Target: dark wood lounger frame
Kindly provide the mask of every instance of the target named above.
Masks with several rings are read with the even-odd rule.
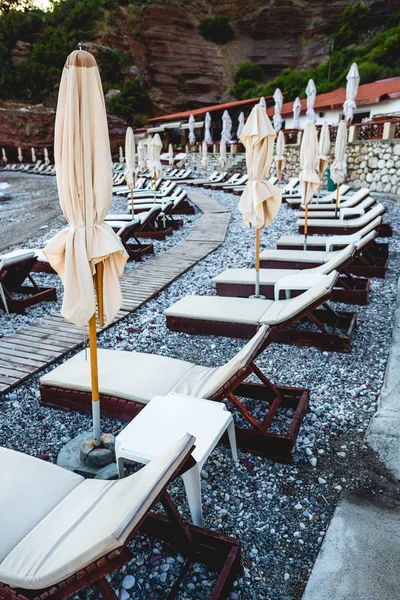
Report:
[[[274,328],[274,342],[316,347],[323,350],[343,352],[349,352],[351,339],[357,320],[357,312],[337,311],[332,309],[327,302],[331,296],[330,292],[297,315],[283,324]],[[166,321],[167,326],[170,330],[194,334],[224,336],[228,337],[249,338],[254,335],[258,328],[258,324],[239,323],[233,322],[195,319],[183,317],[167,316]],[[308,323],[312,323],[316,329],[304,328],[297,329],[292,326],[299,322],[304,326]],[[326,328],[330,326],[331,331]]]
[[[346,264],[346,269],[349,274],[366,278],[385,278],[388,266],[389,252],[389,245],[385,243],[379,243],[372,239],[371,243],[364,247],[360,253],[357,253],[351,261]],[[305,263],[301,261],[288,261],[268,260],[260,258],[260,268],[293,269],[305,269],[318,267],[322,263]],[[280,246],[280,249],[285,249],[285,246]]]
[[[225,386],[216,392],[211,399],[215,401],[228,400],[239,412],[248,424],[248,428],[235,427],[238,446],[244,451],[263,456],[280,462],[291,463],[298,433],[305,414],[309,406],[309,390],[304,388],[286,387],[273,385],[253,362],[248,367],[243,368],[228,381]],[[44,385],[40,385],[41,404],[53,408],[67,410],[76,410],[86,412],[91,412],[91,393]],[[142,403],[102,394],[100,398],[102,414],[115,418],[128,421],[132,420],[144,407]],[[291,408],[294,412],[289,428],[285,433],[276,433],[268,431],[279,408]],[[244,405],[238,397],[249,398],[265,402],[268,407],[262,424]],[[247,382],[249,376],[255,376],[260,383]],[[267,343],[262,346],[261,352],[274,338],[271,332]]]
[[[128,546],[137,531],[166,542],[181,552],[187,558],[166,599],[171,599],[176,597],[183,579],[194,562],[203,562],[219,570],[219,574],[209,600],[225,600],[240,570],[241,544],[237,539],[219,534],[184,522],[166,490],[166,485],[153,503],[151,509],[160,501],[168,517],[149,512],[142,518],[122,547],[104,556],[60,583],[49,588],[38,590],[15,589],[0,582],[0,600],[61,600],[74,595],[85,588],[93,585],[104,600],[119,600],[106,576],[131,561],[134,557]],[[194,461],[190,455],[181,464],[172,476],[169,483],[193,465]]]
[[[46,287],[38,286],[30,273],[33,271],[37,261],[36,257],[32,257],[15,264],[8,268],[3,268],[0,278],[6,298],[8,308],[9,312],[20,314],[25,314],[27,308],[40,302],[45,301],[57,301],[57,295],[55,287]],[[12,294],[20,294],[26,296],[23,298],[15,298]],[[24,286],[23,283],[27,278],[30,282],[31,286]],[[0,298],[0,308],[5,308]]]

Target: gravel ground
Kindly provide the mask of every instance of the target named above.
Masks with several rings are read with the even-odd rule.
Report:
[[[309,387],[311,409],[301,428],[293,465],[283,465],[240,452],[240,464],[235,468],[227,448],[219,447],[211,454],[202,474],[202,483],[205,526],[239,538],[243,545],[243,572],[235,584],[230,600],[296,600],[300,598],[342,489],[357,489],[377,495],[398,495],[396,483],[364,442],[364,433],[376,406],[390,346],[399,264],[400,205],[387,201],[388,211],[384,220],[392,223],[394,234],[391,243],[390,266],[386,280],[373,280],[371,298],[367,307],[339,306],[343,309],[358,311],[358,323],[349,354],[323,352],[316,349],[273,344],[259,357],[257,364],[274,383]],[[253,266],[254,233],[244,228],[237,210],[237,197],[219,192],[207,192],[233,212],[225,243],[172,284],[156,298],[99,337],[101,347],[157,353],[209,366],[222,365],[244,345],[242,340],[188,335],[166,330],[163,310],[185,294],[213,294],[210,278],[228,266]],[[64,443],[90,426],[90,416],[74,413],[64,413],[39,407],[38,377],[33,377],[30,381],[2,398],[0,417],[0,444],[53,460]],[[164,599],[182,558],[168,552],[162,545],[137,537],[132,545],[135,559],[109,578],[123,600]],[[180,598],[206,599],[214,577],[199,565],[185,580]],[[263,247],[273,247],[280,235],[295,232],[293,212],[283,206],[273,224],[263,236]],[[181,481],[171,487],[172,495],[187,518],[188,513]],[[116,432],[123,424],[103,418],[103,429]],[[98,598],[97,592],[89,591],[81,596]],[[282,415],[279,424],[284,425],[288,415]]]
[[[30,249],[43,248],[49,239],[64,227],[66,223],[59,206],[55,177],[48,177],[28,174],[6,173],[6,181],[0,184],[0,227],[1,253],[10,251],[16,248],[26,248]],[[25,315],[7,314],[0,309],[0,337],[12,334],[17,330],[39,320],[48,314],[60,311],[62,302],[63,288],[60,278],[56,275],[41,273],[34,273],[33,277],[39,286],[56,287],[58,302],[44,302],[28,308]],[[36,235],[38,228],[31,225],[32,214],[28,214],[23,235],[16,231],[13,236],[7,237],[8,245],[2,237],[9,231],[9,220],[12,219],[12,223],[17,223],[27,197],[31,194],[36,193],[40,196],[40,188],[43,192],[43,197],[31,211],[42,211],[45,204],[53,206],[51,214],[45,211],[42,222],[46,224],[39,226],[40,236]],[[184,226],[162,241],[148,240],[148,244],[153,242],[155,255],[159,254],[186,238],[201,213],[197,211],[196,215],[183,215]],[[110,208],[110,213],[126,213],[126,198],[114,194]],[[125,272],[137,267],[141,262],[130,261],[125,264]],[[143,257],[142,263],[152,258],[151,254]],[[4,180],[4,171],[0,176],[0,181]],[[19,244],[14,244],[16,239],[20,240]]]

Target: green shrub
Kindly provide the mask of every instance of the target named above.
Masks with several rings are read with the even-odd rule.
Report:
[[[250,89],[256,88],[258,85],[257,81],[250,79],[243,79],[234,85],[230,91],[231,95],[238,99],[244,99],[244,94]]]
[[[143,88],[137,78],[132,78],[122,85],[120,93],[116,94],[108,101],[107,106],[108,112],[125,120],[132,126],[141,126],[145,124],[146,118],[151,112],[151,101],[147,90]]]
[[[263,75],[263,71],[259,65],[248,61],[244,61],[239,65],[234,74],[234,83],[236,84],[243,80],[249,80],[257,82],[261,81]]]
[[[229,22],[229,17],[222,15],[217,15],[202,21],[200,25],[200,32],[203,37],[218,44],[224,44],[231,40],[234,36],[234,31]]]

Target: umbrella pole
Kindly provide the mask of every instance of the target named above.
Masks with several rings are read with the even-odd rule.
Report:
[[[154,181],[154,205],[156,202],[156,174],[155,172],[153,177]]]
[[[307,250],[307,241],[308,223],[308,204],[306,204],[305,207],[305,214],[304,233],[304,250]]]
[[[336,191],[336,195],[335,212],[335,219],[337,216],[338,209],[339,203],[339,186],[337,183]]]
[[[136,172],[134,172],[134,184],[132,188],[131,189],[131,207],[132,221],[134,218],[134,189],[136,185]]]
[[[256,255],[255,259],[256,269],[255,295],[257,299],[260,295],[260,276],[259,272],[260,264],[259,256],[260,252],[260,230],[258,227],[256,230]]]
[[[89,321],[89,338],[90,360],[91,377],[92,399],[93,440],[96,447],[101,446],[100,408],[98,372],[97,342],[96,325],[96,314],[94,314]],[[96,267],[95,279],[98,304],[99,323],[102,327],[104,324],[103,291],[103,276],[104,268],[103,263],[99,263]]]

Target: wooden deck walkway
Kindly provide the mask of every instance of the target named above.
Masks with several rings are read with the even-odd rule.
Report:
[[[188,269],[221,245],[225,237],[231,214],[216,201],[204,195],[190,192],[188,197],[203,213],[186,240],[128,272],[121,279],[121,286],[123,297],[123,306],[109,327],[121,320],[155,296]],[[12,335],[0,339],[0,393],[5,393],[38,371],[55,361],[71,350],[83,344],[83,330],[65,321],[60,314],[50,314],[40,321],[16,332]]]

